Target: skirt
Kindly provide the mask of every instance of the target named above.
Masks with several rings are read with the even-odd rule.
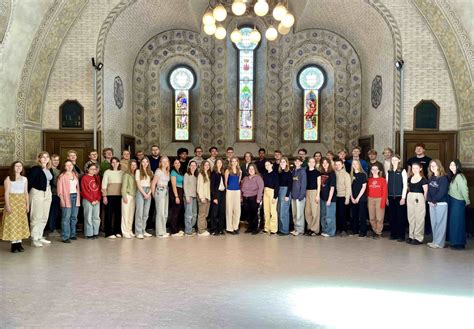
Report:
[[[26,210],[26,200],[24,194],[9,194],[10,204],[12,212],[8,213],[5,208],[3,214],[3,218],[0,222],[0,240],[10,241],[19,240],[28,238],[30,234],[27,215]]]
[[[464,246],[466,243],[466,227],[465,212],[466,202],[463,200],[459,200],[449,196],[448,202],[448,217],[447,240],[453,246]]]

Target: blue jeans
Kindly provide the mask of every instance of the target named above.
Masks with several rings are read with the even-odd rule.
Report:
[[[335,236],[336,230],[336,220],[335,216],[336,212],[336,202],[331,202],[330,206],[326,206],[326,201],[322,200],[320,202],[320,216],[321,220],[322,232],[327,234],[330,236]]]
[[[437,203],[436,206],[429,206],[430,217],[432,230],[433,239],[433,243],[443,248],[445,244],[447,224],[448,209],[448,205],[445,201],[441,203]]]
[[[157,187],[154,197],[155,201],[155,205],[156,217],[155,222],[156,232],[156,236],[162,236],[166,234],[166,225],[168,217],[169,200],[168,191],[168,186],[164,187]]]
[[[76,202],[77,198],[77,194],[70,194],[71,208],[62,208],[62,240],[67,240],[73,237],[76,237],[76,229],[78,209]]]
[[[100,218],[100,202],[94,205],[86,199],[82,199],[82,203],[84,211],[84,233],[86,237],[99,236]]]
[[[288,234],[289,232],[289,211],[291,199],[291,195],[290,193],[288,201],[285,201],[286,194],[288,189],[289,188],[285,186],[281,186],[279,189],[278,203],[277,208],[278,206],[278,221],[279,231],[284,234]]]
[[[185,210],[185,233],[187,234],[191,234],[193,228],[196,223],[197,217],[197,198],[195,197],[189,197],[192,199],[190,203],[187,202],[187,198],[185,197],[184,196]]]
[[[137,189],[135,200],[136,204],[135,213],[135,235],[144,235],[146,227],[152,198],[145,200],[141,192]],[[145,193],[147,193],[150,191],[150,187],[142,187]]]
[[[304,234],[305,224],[305,216],[304,218],[305,212],[304,214],[306,199],[304,198],[303,200],[293,199],[291,200],[292,204],[292,208],[294,227],[295,231],[300,234]]]

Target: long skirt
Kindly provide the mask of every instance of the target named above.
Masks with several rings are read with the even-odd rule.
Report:
[[[448,240],[451,246],[464,246],[466,243],[466,235],[465,212],[465,208],[466,204],[464,200],[460,200],[453,198],[449,196],[448,203]]]
[[[0,222],[0,239],[7,241],[12,241],[24,239],[28,238],[30,235],[26,210],[26,200],[24,194],[20,193],[18,194],[14,194],[10,193],[9,196],[10,201],[10,205],[12,212],[8,213],[5,208],[3,215],[3,218]]]

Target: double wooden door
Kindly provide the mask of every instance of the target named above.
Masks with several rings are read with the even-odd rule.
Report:
[[[88,154],[93,148],[93,131],[43,131],[43,145],[45,150],[52,154],[59,154],[61,163],[63,163],[67,158],[67,154],[69,150],[75,150],[77,153],[77,166],[78,164],[82,170],[84,163],[88,161]]]

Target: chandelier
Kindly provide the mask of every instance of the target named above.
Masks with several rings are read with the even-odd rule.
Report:
[[[270,24],[265,33],[266,40],[272,41],[276,40],[279,34],[284,35],[288,34],[295,21],[294,15],[289,12],[287,0],[282,1],[276,0],[236,0],[232,1],[226,0],[210,0],[208,8],[202,18],[203,28],[206,34],[210,35],[214,35],[217,39],[222,40],[226,37],[227,32],[223,24],[228,15],[237,16],[256,16],[260,17],[271,16],[270,20]],[[242,34],[240,30],[235,28],[230,36],[231,40],[235,44],[239,43],[242,39]],[[261,40],[261,33],[254,27],[250,35],[250,40],[257,43]],[[274,24],[278,24],[275,28]]]

